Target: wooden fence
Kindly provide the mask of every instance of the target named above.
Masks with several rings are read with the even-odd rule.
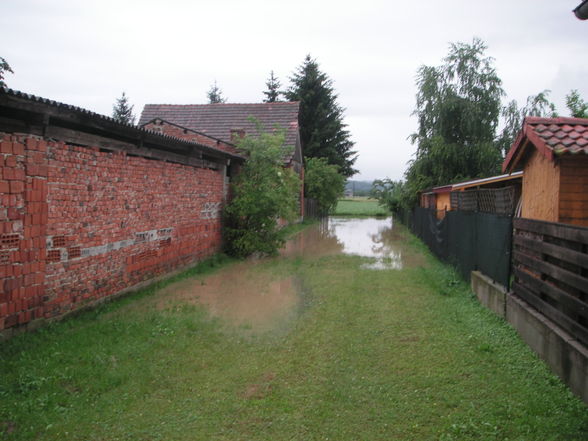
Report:
[[[584,344],[588,345],[588,228],[519,218],[514,220],[513,253],[513,270],[515,278],[512,289],[517,295]]]
[[[320,219],[326,216],[327,214],[320,210],[318,203],[315,199],[308,198],[304,198],[304,218]]]

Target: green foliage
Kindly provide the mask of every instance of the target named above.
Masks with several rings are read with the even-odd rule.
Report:
[[[500,135],[497,140],[497,144],[502,155],[506,156],[521,129],[524,118],[528,116],[543,117],[558,117],[554,103],[550,101],[548,97],[550,92],[549,90],[544,90],[536,95],[532,95],[527,98],[526,105],[519,109],[516,100],[512,100],[502,109],[503,123],[504,127]]]
[[[337,200],[343,193],[345,182],[345,177],[339,173],[337,166],[328,164],[327,158],[306,158],[305,163],[305,177],[304,181],[305,189],[305,196],[316,200],[321,211],[327,213],[333,210],[337,204]]]
[[[209,104],[212,104],[225,103],[227,99],[222,96],[222,91],[218,86],[216,80],[213,83],[207,93],[207,97],[209,101]]]
[[[115,105],[113,105],[113,110],[112,117],[119,122],[129,124],[134,124],[135,120],[135,115],[133,114],[133,110],[134,106],[129,104],[128,98],[123,90],[121,98],[118,98]]]
[[[421,146],[421,141],[440,135],[446,144],[475,145],[481,142],[493,142],[501,107],[501,98],[504,93],[498,76],[493,65],[493,58],[485,56],[486,45],[480,39],[474,39],[471,44],[461,43],[452,43],[444,64],[438,67],[421,66],[417,74],[417,84],[418,88],[416,108],[414,112],[419,122],[418,132],[412,135],[413,142],[417,142],[417,156],[427,153],[426,144]]]
[[[225,210],[226,222],[225,233],[227,253],[243,258],[254,253],[275,254],[284,241],[283,233],[278,227],[278,219],[294,220],[297,214],[300,183],[298,176],[290,169],[286,169],[282,166],[284,150],[284,132],[280,130],[273,133],[266,133],[258,122],[258,136],[247,135],[239,141],[238,146],[249,157],[233,184],[233,198]]]
[[[404,182],[400,181],[394,181],[388,178],[379,180],[375,180],[372,185],[371,196],[378,200],[379,204],[395,214],[404,206],[403,199],[406,190]]]
[[[417,84],[418,90],[414,114],[418,119],[418,131],[411,135],[412,142],[417,144],[416,158],[410,162],[405,177],[404,194],[399,200],[409,206],[416,203],[418,192],[432,186],[442,185],[465,179],[489,176],[500,172],[501,154],[494,140],[501,109],[501,98],[504,92],[493,64],[495,60],[485,55],[486,46],[480,39],[474,39],[471,44],[453,43],[443,65],[437,67],[421,66],[417,74]]]
[[[578,90],[571,90],[569,94],[566,97],[566,105],[570,111],[572,116],[578,118],[588,118],[588,102],[584,101],[580,96]]]
[[[516,100],[512,100],[507,105],[503,107],[502,112],[504,126],[500,135],[497,140],[498,147],[502,155],[506,156],[518,134],[521,129],[524,116],[519,108]]]
[[[267,97],[262,101],[267,102],[276,102],[281,100],[279,98],[282,93],[279,89],[282,86],[278,79],[274,75],[273,69],[270,73],[270,76],[266,83],[267,90],[262,92]]]
[[[554,103],[549,100],[550,90],[544,90],[536,95],[532,95],[527,98],[526,106],[521,109],[521,116],[523,117],[527,116],[544,117],[548,117],[553,118],[558,116]]]
[[[354,144],[343,120],[344,109],[337,102],[337,97],[331,81],[326,74],[320,71],[318,63],[308,55],[291,79],[291,85],[285,94],[286,98],[291,101],[300,101],[299,121],[300,125],[300,134],[305,156],[315,158],[326,158],[330,164],[339,166],[339,172],[347,178],[358,172],[352,167],[356,159],[356,152],[352,150]]]
[[[14,73],[10,66],[7,62],[3,57],[0,57],[0,87],[6,87],[6,84],[4,80],[4,76],[5,72],[7,72]]]

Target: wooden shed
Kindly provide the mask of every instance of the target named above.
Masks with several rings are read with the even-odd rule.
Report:
[[[507,174],[485,178],[461,182],[450,185],[439,186],[426,191],[421,194],[421,207],[435,209],[437,212],[437,218],[442,219],[447,211],[458,209],[464,209],[454,202],[457,199],[454,197],[456,192],[473,193],[477,190],[494,190],[509,187],[513,187],[513,198],[517,201],[519,196],[522,176],[522,172],[518,171],[511,174]],[[478,196],[471,198],[475,205],[470,209],[473,211],[478,211],[480,207],[477,203]]]
[[[420,197],[422,207],[433,209],[437,210],[437,217],[440,219],[444,217],[446,211],[450,211],[450,193],[453,185],[447,185],[430,189],[423,192]]]
[[[503,165],[503,171],[524,170],[522,189],[522,199],[521,216],[526,218],[585,226],[588,226],[588,119],[578,118],[548,118],[528,117],[524,120],[522,129],[507,155]]]

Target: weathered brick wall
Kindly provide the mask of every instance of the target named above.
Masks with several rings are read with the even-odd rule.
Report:
[[[0,154],[2,206],[0,213],[0,330],[27,323],[35,319],[59,316],[92,301],[115,294],[140,282],[192,263],[217,252],[221,244],[220,210],[223,198],[223,169],[215,170],[199,168],[51,141],[47,142],[33,136],[1,134]]]

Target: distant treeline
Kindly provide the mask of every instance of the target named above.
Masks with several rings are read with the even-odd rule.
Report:
[[[348,180],[345,187],[346,193],[350,190],[352,191],[354,196],[369,196],[372,188],[373,181],[360,181]]]

